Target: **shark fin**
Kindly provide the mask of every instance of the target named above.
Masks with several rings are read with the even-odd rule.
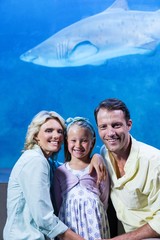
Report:
[[[110,7],[106,9],[106,11],[111,10],[120,9],[125,10],[129,10],[128,4],[126,0],[116,0]]]
[[[85,41],[78,43],[72,50],[70,54],[69,55],[69,60],[71,61],[75,61],[83,59],[91,56],[97,53],[98,52],[98,48],[89,41]]]
[[[140,46],[141,49],[144,49],[149,52],[152,51],[154,51],[155,50],[159,43],[160,42],[156,40],[152,40],[154,41],[151,41]]]

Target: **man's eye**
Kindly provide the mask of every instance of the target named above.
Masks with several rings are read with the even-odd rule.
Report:
[[[107,126],[105,125],[103,125],[98,128],[101,130],[103,130],[107,128]]]
[[[121,126],[121,124],[117,123],[118,124],[114,124],[113,127],[114,128],[120,128]]]

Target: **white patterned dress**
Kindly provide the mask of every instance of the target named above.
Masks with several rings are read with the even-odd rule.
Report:
[[[63,201],[59,213],[59,218],[72,230],[80,235],[87,240],[106,239],[110,237],[109,227],[106,209],[105,208],[98,195],[88,190],[84,187],[78,184],[63,196]],[[68,170],[72,172],[72,174],[76,175],[78,178],[85,174],[89,172],[89,166],[82,170],[75,170],[71,169],[67,162],[66,166]]]

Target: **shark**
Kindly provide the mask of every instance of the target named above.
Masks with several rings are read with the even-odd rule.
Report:
[[[154,51],[160,43],[160,10],[152,11],[146,11],[132,10],[130,9],[126,0],[117,0],[105,10],[99,13],[80,20],[64,28],[33,48],[29,50],[20,56],[21,60],[48,67],[75,67],[87,65],[93,65],[95,66],[103,64],[110,59],[135,54],[146,54]]]

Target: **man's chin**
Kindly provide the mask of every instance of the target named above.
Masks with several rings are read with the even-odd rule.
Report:
[[[112,146],[108,145],[106,146],[109,151],[112,152],[116,152],[117,148],[116,146]]]

